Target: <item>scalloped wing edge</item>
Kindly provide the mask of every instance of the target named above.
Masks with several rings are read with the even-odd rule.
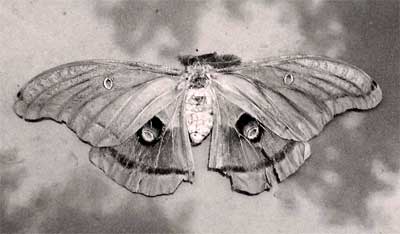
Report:
[[[185,181],[191,182],[193,176],[189,172],[186,174],[178,174],[174,173],[168,174],[158,174],[148,173],[135,169],[129,169],[125,168],[110,156],[106,155],[100,153],[100,148],[92,147],[89,153],[89,161],[106,174],[111,179],[131,192],[138,193],[151,197],[163,195],[173,194],[184,180]]]
[[[310,157],[311,151],[310,146],[308,142],[296,142],[296,144],[290,152],[286,153],[284,158],[278,161],[274,161],[273,164],[265,168],[254,171],[240,172],[224,172],[230,177],[232,189],[239,192],[251,195],[255,195],[260,193],[266,190],[270,190],[273,186],[278,184],[297,171],[305,161]]]

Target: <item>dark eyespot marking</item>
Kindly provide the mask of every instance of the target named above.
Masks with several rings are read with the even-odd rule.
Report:
[[[108,77],[104,79],[103,84],[104,87],[109,90],[113,87],[113,80],[110,78]]]
[[[289,73],[287,73],[284,77],[284,78],[283,80],[286,85],[290,85],[294,82],[294,78],[293,74]]]
[[[243,116],[242,114],[236,123],[236,127],[239,132],[249,140],[253,142],[258,142],[260,139],[261,134],[262,136],[262,128],[260,128],[258,121],[247,113],[243,114]]]
[[[164,128],[164,125],[160,119],[156,117],[154,117],[146,123],[137,133],[140,142],[145,145],[153,144],[159,141],[162,132]]]

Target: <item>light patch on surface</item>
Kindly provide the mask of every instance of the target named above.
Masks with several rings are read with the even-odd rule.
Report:
[[[376,178],[385,183],[391,185],[395,184],[399,184],[400,181],[397,174],[393,172],[391,172],[389,168],[388,168],[379,160],[378,159],[383,157],[379,155],[376,155],[376,160],[375,158],[372,162],[371,172],[376,176]]]
[[[326,50],[324,54],[329,57],[336,58],[343,54],[343,52],[344,52],[346,48],[344,44],[337,44],[336,46],[330,47],[327,49]]]
[[[272,233],[298,234],[299,233],[315,234],[326,233],[334,234],[351,233],[357,234],[366,233],[359,225],[333,226],[325,226],[326,218],[326,210],[320,209],[310,198],[310,192],[314,193],[311,197],[315,198],[314,195],[319,194],[321,200],[323,192],[321,187],[316,186],[312,191],[305,192],[302,187],[290,182],[288,186],[284,185],[289,181],[285,181],[280,187],[276,193],[279,194],[278,198],[281,206],[285,207],[287,209],[280,209],[279,212],[275,211],[271,215],[273,216],[278,215],[286,218],[284,220],[278,219],[280,224],[272,229],[265,228],[265,225],[263,229],[254,229],[252,233],[265,233],[267,229]],[[286,201],[294,202],[295,208],[282,203]],[[270,207],[260,206],[260,209],[270,210]],[[275,207],[271,207],[271,209],[278,209]]]
[[[340,185],[340,176],[335,172],[330,170],[326,170],[321,172],[321,177],[323,181],[330,185],[335,187]]]
[[[198,46],[203,51],[218,51],[240,55],[244,60],[248,60],[270,56],[276,56],[301,51],[305,39],[301,34],[299,30],[298,19],[296,12],[288,2],[277,1],[267,5],[261,2],[255,1],[249,1],[242,4],[243,15],[243,19],[231,18],[220,2],[209,2],[208,10],[199,21],[199,31]]]
[[[333,33],[338,34],[342,34],[344,29],[342,24],[337,21],[338,20],[331,19],[328,24],[328,30]]]
[[[96,177],[114,189],[103,195],[105,200],[112,200],[112,202],[101,202],[96,209],[100,209],[103,214],[110,214],[121,208],[122,203],[126,201],[126,197],[131,194],[108,178],[88,161],[88,154],[89,146],[83,143],[65,126],[61,126],[53,122],[40,122],[27,128],[29,133],[33,127],[33,132],[41,137],[34,139],[25,139],[21,140],[24,146],[19,151],[19,157],[25,161],[19,165],[24,167],[26,175],[16,190],[10,193],[7,210],[11,213],[28,206],[41,194],[43,190],[49,190],[53,192],[52,196],[58,196],[68,187],[74,187],[71,183],[71,178],[81,178],[81,183],[87,185],[77,188],[79,196],[70,198],[71,206],[79,207],[80,210],[89,212],[92,208],[90,203],[86,203],[80,204],[83,196],[90,193],[90,181],[88,177],[92,178]],[[102,188],[106,191],[108,187]],[[89,200],[90,198],[83,198]]]
[[[166,62],[169,60],[162,60],[161,52],[165,49],[168,48],[172,48],[178,45],[178,42],[168,27],[161,27],[156,32],[153,38],[147,43],[137,52],[140,59],[140,61],[156,61],[161,64]]]
[[[326,19],[325,26],[320,28],[316,31],[314,36],[315,36],[318,41],[315,42],[317,43],[320,41],[330,41],[332,42],[325,44],[327,45],[323,48],[323,54],[329,57],[336,58],[343,54],[345,52],[346,48],[345,44],[341,38],[343,38],[344,34],[344,28],[343,26],[338,19],[334,18],[330,18],[332,19]]]
[[[350,111],[344,115],[342,119],[340,119],[342,124],[345,129],[350,130],[354,130],[358,128],[362,123],[365,117],[365,113]]]
[[[59,162],[53,161],[50,164],[48,161],[38,160],[34,165],[28,164],[31,160],[27,160],[25,165],[29,165],[32,167],[28,167],[27,173],[27,177],[23,181],[17,190],[12,193],[9,200],[9,204],[11,209],[17,209],[28,205],[34,197],[36,197],[40,191],[39,188],[44,189],[50,188],[53,189],[58,189],[63,188],[65,184],[64,184],[69,175],[73,173],[73,166],[68,163]]]
[[[376,229],[385,228],[387,233],[400,233],[400,205],[399,201],[400,193],[400,180],[399,175],[390,171],[382,162],[378,160],[374,160],[372,164],[372,173],[376,175],[377,179],[386,183],[393,186],[394,190],[390,191],[381,191],[371,195],[367,201],[369,212],[374,215],[374,219],[376,224]],[[380,158],[378,154],[376,158]]]
[[[318,11],[324,4],[327,0],[310,0],[309,9],[313,14],[314,12],[314,14],[318,12]]]
[[[88,146],[81,143],[71,131],[65,127],[60,128],[59,124],[49,121],[45,121],[34,124],[28,124],[23,122],[24,134],[13,136],[4,139],[5,142],[16,140],[25,147],[19,147],[18,156],[24,162],[20,165],[25,167],[27,176],[19,186],[17,190],[13,192],[10,198],[10,208],[17,209],[22,206],[26,206],[40,191],[40,188],[62,188],[68,175],[73,174],[75,168],[80,164],[88,166],[89,163],[83,163],[87,157],[88,150]],[[76,158],[71,157],[71,153],[80,156]],[[70,140],[66,140],[65,136],[71,136]],[[21,121],[17,116],[15,121]]]
[[[331,161],[339,159],[340,155],[340,153],[336,147],[332,146],[328,146],[324,149],[325,153],[325,157],[329,160],[333,160]]]
[[[30,58],[36,62],[28,67],[32,70],[32,65],[41,69],[52,64],[56,65],[65,62],[89,58],[84,56],[90,55],[90,58],[98,58],[108,54],[109,59],[115,57],[120,59],[126,57],[123,51],[118,47],[112,44],[112,36],[113,32],[108,23],[96,20],[91,4],[76,4],[76,2],[68,2],[51,1],[50,0],[37,2],[31,4],[27,1],[9,2],[0,10],[1,26],[0,32],[2,36],[0,41],[9,46],[3,48],[3,53],[7,53],[6,51],[11,50],[15,56],[19,56],[21,62]],[[18,9],[19,14],[15,14],[12,9]],[[62,14],[64,9],[68,9],[66,15]],[[35,12],[46,12],[46,14],[38,14]],[[72,17],[75,23],[71,23],[70,17]],[[57,24],[57,28],[52,26]],[[50,28],[52,30],[42,30]],[[90,30],[87,29],[90,24]]]

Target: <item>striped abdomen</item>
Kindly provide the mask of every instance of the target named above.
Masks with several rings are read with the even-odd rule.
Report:
[[[185,112],[188,130],[191,141],[193,145],[201,143],[207,136],[210,132],[212,128],[213,123],[212,108],[212,100],[209,88],[189,88],[187,92],[185,103]]]

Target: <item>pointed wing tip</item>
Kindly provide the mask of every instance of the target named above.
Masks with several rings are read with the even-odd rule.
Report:
[[[32,107],[30,107],[30,103],[26,101],[23,94],[23,90],[22,89],[17,93],[16,98],[13,106],[13,110],[16,115],[24,120],[31,121],[37,120],[42,117],[38,115],[40,114],[35,110],[32,110]]]
[[[27,105],[23,100],[19,99],[17,99],[14,104],[13,107],[14,113],[18,116],[23,119],[27,118],[26,117],[25,114],[26,116]]]
[[[372,100],[371,107],[369,108],[373,108],[377,106],[382,101],[383,97],[383,93],[381,87],[374,81],[372,81],[371,88],[372,86],[372,90],[370,96]]]
[[[378,84],[374,81],[372,79],[370,90],[368,94],[364,96],[359,98],[359,99],[363,99],[363,101],[358,101],[354,102],[354,108],[364,110],[372,109],[378,106],[381,102],[383,98],[383,94],[382,90]]]

